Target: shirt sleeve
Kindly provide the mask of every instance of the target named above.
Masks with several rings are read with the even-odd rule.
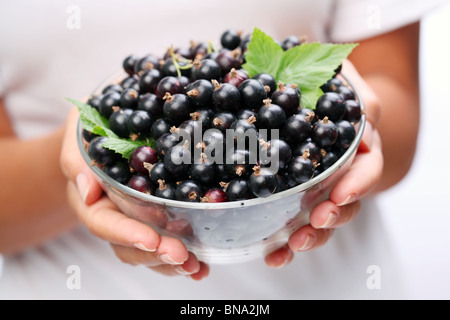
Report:
[[[399,28],[418,21],[427,13],[438,8],[443,5],[450,3],[450,0],[356,0],[336,0],[334,11],[329,28],[329,33],[330,41],[335,42],[348,42],[361,40],[389,32]]]

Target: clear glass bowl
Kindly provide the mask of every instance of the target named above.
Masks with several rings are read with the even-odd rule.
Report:
[[[328,169],[309,181],[293,188],[275,194],[269,197],[222,203],[194,203],[163,199],[137,191],[119,183],[108,176],[97,165],[91,168],[105,192],[123,213],[154,228],[162,235],[170,236],[180,239],[186,246],[200,260],[210,264],[225,264],[240,263],[263,257],[272,251],[286,244],[291,234],[302,226],[309,224],[309,214],[317,204],[327,199],[332,188],[345,173],[353,161],[363,134],[366,118],[363,111],[362,119],[356,126],[356,138],[342,157]],[[80,152],[89,166],[92,162],[85,148],[85,143],[82,137],[81,122],[78,126],[78,144]],[[348,79],[343,78],[353,90],[364,111],[364,104],[358,92]],[[105,85],[112,83],[111,79],[118,79],[117,74],[103,84]],[[98,93],[104,86],[100,86],[94,94]]]

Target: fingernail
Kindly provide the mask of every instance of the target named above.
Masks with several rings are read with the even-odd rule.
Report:
[[[332,226],[336,223],[338,217],[337,213],[333,212],[330,212],[327,221],[322,225],[318,227],[321,228],[328,228]]]
[[[194,272],[190,272],[186,270],[181,266],[178,265],[174,267],[174,269],[178,274],[183,275],[190,275]]]
[[[343,206],[351,203],[357,200],[358,198],[357,194],[355,193],[353,193],[348,196],[347,197],[342,203],[336,205],[339,206]]]
[[[156,247],[155,249],[150,249],[146,247],[141,243],[133,243],[134,246],[139,249],[145,251],[150,252],[154,252],[156,251]]]
[[[79,173],[76,178],[76,182],[78,190],[81,196],[83,202],[86,203],[86,199],[89,192],[89,185],[87,177],[84,173]]]
[[[310,234],[308,234],[304,243],[301,247],[296,250],[299,251],[306,251],[312,248],[316,241],[316,237],[314,235]]]
[[[160,260],[164,262],[165,263],[173,265],[180,265],[184,263],[184,261],[182,262],[175,261],[174,259],[167,254],[163,254],[159,256]]]

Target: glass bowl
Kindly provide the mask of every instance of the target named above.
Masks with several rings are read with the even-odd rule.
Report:
[[[329,168],[307,182],[265,198],[258,198],[242,201],[215,203],[195,203],[164,199],[137,191],[117,182],[108,176],[97,166],[90,167],[107,195],[125,215],[149,225],[162,235],[178,238],[184,243],[188,250],[194,253],[199,260],[211,264],[235,264],[253,260],[263,257],[274,250],[285,245],[293,232],[303,226],[309,224],[309,215],[316,205],[327,199],[332,188],[346,172],[355,156],[364,131],[366,118],[363,112],[361,119],[355,126],[356,137],[343,156]],[[93,163],[86,150],[82,134],[81,121],[77,129],[78,144],[80,152],[88,165]],[[364,110],[364,105],[357,90],[345,76],[341,76],[353,90],[362,110]],[[116,74],[111,79],[119,79]],[[102,86],[94,94],[100,93]],[[113,82],[106,80],[105,85]]]

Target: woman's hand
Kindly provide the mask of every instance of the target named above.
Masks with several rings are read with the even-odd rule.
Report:
[[[329,200],[322,202],[312,210],[310,217],[310,224],[300,228],[291,235],[287,245],[266,256],[265,260],[268,265],[274,267],[280,267],[290,262],[295,252],[308,251],[324,245],[332,235],[334,229],[350,222],[356,215],[360,208],[360,199],[369,194],[382,177],[383,159],[381,144],[381,140],[376,128],[380,114],[380,105],[379,100],[374,92],[359,74],[349,61],[344,61],[343,72],[357,88],[364,102],[367,121],[362,140],[353,162],[348,171],[330,192]]]
[[[208,265],[198,261],[196,257],[188,251],[182,242],[176,239],[159,235],[156,231],[148,226],[121,213],[108,197],[104,195],[101,187],[93,173],[83,159],[78,149],[76,137],[76,128],[79,112],[74,108],[68,117],[61,155],[61,167],[69,181],[67,190],[69,202],[81,221],[92,234],[109,242],[118,258],[123,262],[133,265],[145,265],[156,271],[166,275],[188,275],[194,279],[199,280],[208,275],[209,269]]]

